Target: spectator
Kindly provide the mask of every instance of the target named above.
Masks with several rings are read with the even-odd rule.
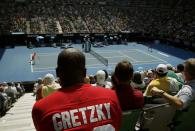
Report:
[[[178,64],[176,70],[177,68],[176,72],[176,76],[177,74],[178,78],[184,82],[184,78],[185,80],[184,75],[184,65],[182,64]]]
[[[105,70],[101,70],[105,72],[105,80],[108,80],[109,76],[108,72],[106,71],[108,70],[103,69]]]
[[[112,77],[113,87],[118,97],[121,107],[123,111],[127,110],[136,109],[142,108],[144,105],[144,98],[142,92],[136,89],[135,89],[130,85],[132,77],[133,77],[133,67],[131,63],[127,61],[120,61],[116,66],[115,71]]]
[[[131,81],[131,86],[140,90],[143,91],[145,90],[145,82],[143,80],[140,72],[134,72],[133,74],[132,83]]]
[[[44,98],[54,92],[60,88],[61,88],[59,84],[55,82],[55,79],[53,75],[49,73],[48,74],[47,73],[43,79],[42,95],[42,98]]]
[[[175,72],[175,71],[174,67],[170,64],[167,64],[167,67],[168,71],[167,76],[172,78],[176,79],[180,90],[183,85],[184,83],[185,82],[178,78],[178,77]]]
[[[84,83],[86,84],[90,84],[90,80],[89,76],[86,76],[84,79]]]
[[[154,71],[153,70],[149,70],[146,72],[146,76],[144,77],[144,81],[146,85],[145,84],[146,88],[150,82],[154,79]]]
[[[154,87],[156,87],[166,92],[171,94],[172,93],[176,93],[179,89],[177,82],[177,80],[169,77],[167,77],[168,69],[167,71],[167,66],[164,64],[159,64],[156,68],[155,72],[156,76],[156,79],[152,80],[148,86],[147,87],[144,93],[145,96],[149,96],[153,95],[151,93],[151,89]]]
[[[43,98],[42,96],[42,92],[43,82],[42,78],[38,78],[38,80],[36,84],[35,82],[34,88],[34,92],[36,96],[36,101],[37,101]]]
[[[17,84],[16,88],[19,95],[20,96],[22,96],[24,92],[22,88],[20,83],[17,83]]]
[[[14,93],[16,96],[17,99],[19,95],[19,94],[16,87],[14,82],[11,82],[11,87],[14,92]]]
[[[0,87],[0,116],[5,113],[6,107],[7,103],[8,105],[7,101],[7,97],[5,93],[3,93],[3,89],[4,88]]]
[[[96,83],[91,85],[96,86],[98,86],[111,89],[112,87],[112,86],[111,82],[106,81],[106,77],[109,77],[107,76],[106,75],[105,71],[101,70],[97,71],[97,72],[95,76],[96,80]]]
[[[187,84],[185,85],[183,85],[182,89],[174,96],[171,95],[156,87],[153,87],[151,90],[151,94],[154,95],[160,96],[166,99],[172,104],[176,106],[177,108],[184,109],[189,106],[192,100],[195,100],[195,58],[190,58],[184,62],[184,72],[185,80]],[[187,130],[187,127],[186,128]]]
[[[11,96],[11,99],[12,103],[16,101],[17,97],[17,94],[16,89],[12,88],[13,83],[12,85],[12,83],[8,83],[8,87],[5,88],[5,92],[10,98]]]
[[[118,131],[120,126],[121,111],[119,103],[116,94],[111,90],[106,89],[102,88],[95,88],[88,84],[84,84],[84,77],[86,76],[85,61],[85,57],[83,53],[76,49],[72,48],[69,48],[64,50],[59,54],[57,64],[56,73],[59,78],[60,84],[63,87],[47,97],[36,102],[33,108],[32,112],[32,116],[35,127],[37,131],[41,131],[45,130],[49,131],[58,130],[87,130],[85,131],[94,130],[101,130],[105,129]]]
[[[33,90],[33,96],[35,96],[37,92],[38,88],[38,85],[41,84],[42,84],[42,78],[37,78],[39,79],[35,82]]]
[[[91,84],[95,84],[96,82],[95,77],[93,75],[89,75],[90,83]]]

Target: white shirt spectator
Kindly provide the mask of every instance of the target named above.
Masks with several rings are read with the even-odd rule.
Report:
[[[192,100],[195,100],[195,80],[191,80],[190,82],[189,80],[189,85],[183,85],[182,89],[177,93],[177,95],[179,98],[183,103],[183,109],[187,107],[188,105],[189,107],[189,103],[190,104]]]

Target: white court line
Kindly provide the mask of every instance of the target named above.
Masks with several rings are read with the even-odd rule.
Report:
[[[134,49],[137,50],[139,52],[147,55],[160,60],[166,63],[168,63],[168,62],[164,60],[159,58],[159,57],[154,56],[147,53],[138,49]]]
[[[108,50],[100,51],[96,50],[97,53],[104,53],[105,54],[116,53],[119,51],[115,50],[117,51],[113,50]],[[37,53],[39,57],[40,56],[46,56],[57,55],[60,53],[58,52],[54,53]],[[128,50],[122,50],[120,51],[124,51],[133,52],[137,50],[133,49],[130,49]],[[86,54],[86,53],[85,52],[85,54]]]
[[[50,67],[48,68],[34,68],[37,69],[38,71],[35,70],[34,72],[43,72],[50,71],[54,71],[56,70],[50,68],[56,68],[54,67]],[[90,68],[103,68],[107,66],[101,66],[104,64],[95,64],[93,65],[88,65],[85,67]],[[131,63],[134,65],[141,65],[152,64],[156,64],[162,62],[160,61],[155,61],[157,62],[153,61],[155,62],[149,62],[148,60],[148,63]],[[117,64],[117,62],[115,63],[109,63],[109,66],[112,66]],[[41,70],[38,69],[43,69]],[[90,67],[91,66],[93,67]]]
[[[103,57],[108,59],[112,58],[116,58],[125,57],[123,56],[114,56],[110,57]],[[97,61],[97,58],[93,57],[95,58],[87,58],[87,60],[92,59],[96,59]]]
[[[118,52],[116,51],[96,51],[95,49],[95,52],[100,53],[108,54]]]
[[[137,60],[133,59],[135,58],[129,57],[129,56],[125,54],[120,51],[118,51],[118,53],[128,58],[133,60],[133,61],[137,62]]]
[[[162,61],[166,63],[168,63],[168,62],[159,58],[149,54],[145,52],[141,51],[137,49],[132,49],[128,50],[122,50],[118,51],[102,52],[103,53],[115,53],[113,52],[118,53],[119,53],[124,56],[120,56],[106,57],[107,58],[113,58],[122,57],[126,56],[126,57],[135,61],[136,62],[132,62],[133,65],[141,65],[152,64],[156,64],[161,62]],[[157,59],[158,60],[146,61],[138,61],[132,58],[127,55],[126,55],[120,51],[124,51],[133,52],[137,51],[152,57]],[[104,64],[93,64],[91,65],[86,65],[87,68],[103,68],[106,66],[101,66]],[[35,70],[32,72],[42,72],[51,71],[55,71],[54,69],[50,70],[47,69],[55,68],[56,67],[50,67],[46,68],[34,68],[38,70],[39,69],[45,69],[47,70],[44,70],[40,71],[42,70],[36,71]],[[118,64],[117,63],[117,62],[113,63],[109,63],[109,66],[114,65]],[[41,53],[44,54],[52,54],[50,53]],[[90,59],[97,59],[95,58],[87,58]],[[32,69],[30,70],[33,70],[32,65],[31,66]],[[56,53],[51,53],[54,54]],[[144,62],[149,62],[147,63]],[[98,53],[100,53],[99,51]],[[158,61],[159,60],[161,61]]]
[[[104,51],[106,50],[102,51],[95,51],[98,53],[103,53],[107,54],[112,53],[117,53],[118,51],[119,50],[108,51]],[[120,50],[121,51],[125,51],[134,52],[136,50],[131,49],[133,50]]]
[[[157,52],[160,54],[164,56],[168,57],[170,56],[166,54],[161,52]]]
[[[43,70],[33,71],[36,72],[45,72],[56,71],[53,69],[51,70]]]
[[[38,56],[58,56],[58,54],[38,54]]]
[[[49,69],[54,68],[56,67],[47,67],[43,68],[45,67],[41,68],[37,67],[39,68],[33,68],[36,69],[41,69],[39,70],[45,69]]]
[[[93,58],[87,58],[88,60],[97,59],[95,57]]]
[[[32,63],[31,58],[32,60],[32,54],[30,54],[30,60],[31,72],[33,73],[34,72]]]
[[[40,53],[36,52],[37,54],[42,55],[49,55],[54,54],[58,55],[60,53],[58,52],[46,53]]]
[[[163,62],[160,60],[150,60],[146,61],[136,61],[137,63],[144,62]]]
[[[99,53],[111,53],[119,51],[117,50],[101,50],[97,49],[99,50],[94,50],[97,51]],[[61,52],[57,52],[45,53],[36,52],[37,54],[44,55],[57,54],[57,55]],[[132,51],[132,52],[137,50],[135,49],[130,49],[126,50],[119,50],[122,51]],[[86,54],[86,53],[85,52],[85,54]]]
[[[109,59],[110,58],[118,58],[122,57],[120,58],[124,57],[125,58],[124,56],[114,56],[110,57],[104,57]]]
[[[54,67],[47,67],[41,68],[37,67],[39,68],[34,68],[34,69],[38,70],[41,69],[39,70],[49,69],[56,68]],[[87,67],[90,66],[94,66],[92,67],[96,66],[100,66],[104,64],[91,64],[90,65],[86,65]]]

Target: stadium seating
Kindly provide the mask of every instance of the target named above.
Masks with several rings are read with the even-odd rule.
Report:
[[[181,111],[182,110],[177,110],[175,116],[171,125],[171,126],[173,130],[174,131],[185,131],[183,130],[194,131],[195,129],[194,123],[195,121],[195,101],[193,101],[190,106],[186,109]]]
[[[176,108],[175,108],[168,103],[164,103],[166,104],[154,104],[150,107],[144,108],[144,111],[141,122],[141,128],[142,130],[155,131],[170,131],[170,129],[168,125],[171,123],[172,119],[175,114]]]
[[[142,110],[140,109],[136,110],[134,110],[124,111],[122,114],[122,121],[120,129],[120,131],[134,131],[136,123],[138,120],[138,119],[140,116],[142,112]]]

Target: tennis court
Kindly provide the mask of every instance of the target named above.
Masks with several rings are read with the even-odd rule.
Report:
[[[89,53],[85,53],[86,57],[87,74],[94,75],[98,70],[102,69],[106,69],[110,74],[114,69],[116,64],[120,61],[125,59],[130,61],[133,65],[135,70],[145,70],[155,68],[157,64],[164,63],[169,63],[175,66],[178,64],[183,63],[186,59],[191,57],[195,57],[195,53],[161,44],[157,45],[154,45],[153,51],[149,53],[147,46],[142,44],[132,43],[132,42],[127,45],[111,45],[100,48],[93,48],[94,51],[102,56],[108,60],[108,66],[106,66],[92,55]],[[38,48],[29,49],[24,46],[18,46],[11,49],[0,49],[1,56],[1,60],[0,65],[1,71],[0,80],[1,82],[6,81],[30,81],[35,80],[39,77],[43,77],[45,74],[49,73],[56,74],[55,71],[57,60],[58,53],[63,50],[60,48],[54,48],[50,47]],[[36,64],[32,65],[29,63],[30,59],[30,55],[34,52],[37,52]],[[81,44],[73,44],[73,48],[82,49]]]
[[[126,60],[130,61],[133,65],[140,65],[140,66],[144,64],[153,64],[164,63],[168,63],[168,62],[160,58],[147,53],[141,50],[137,49],[130,49],[128,50],[114,50],[112,51],[108,50],[100,51],[96,51],[96,52],[108,60],[108,67],[107,67],[101,62],[92,55],[89,53],[85,53],[86,59],[86,66],[88,70],[102,68],[113,68],[118,62],[122,60]],[[51,71],[55,70],[57,59],[58,52],[54,53],[38,53],[37,56],[35,63],[35,65],[32,65],[31,68],[32,68],[31,71],[34,72],[44,72]]]

